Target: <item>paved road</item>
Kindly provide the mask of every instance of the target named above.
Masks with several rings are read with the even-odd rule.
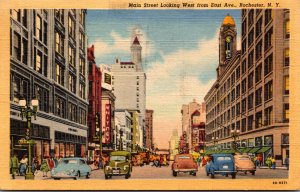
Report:
[[[148,165],[149,166],[137,167],[133,167],[132,175],[130,179],[212,179],[206,176],[204,167],[199,167],[199,169],[196,176],[189,175],[188,173],[179,173],[177,177],[172,177],[171,167],[163,167],[159,168]],[[284,178],[288,178],[288,171],[285,169],[274,169],[276,170],[268,169],[257,169],[255,177],[250,174],[238,173],[236,179],[261,179]],[[104,180],[104,175],[103,170],[94,170],[92,171],[90,179],[100,179]],[[35,179],[40,180],[44,180],[51,179],[49,171],[48,173],[48,177],[42,177],[42,173],[38,172],[35,177]],[[230,177],[225,177],[220,175],[216,175],[215,178],[216,180],[221,179],[233,179]],[[124,176],[116,176],[111,178],[114,180],[125,179]],[[24,179],[24,176],[17,176],[16,179]],[[85,180],[84,177],[80,178]]]

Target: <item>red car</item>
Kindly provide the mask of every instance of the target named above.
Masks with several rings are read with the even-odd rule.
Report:
[[[197,170],[198,172],[198,167],[196,163],[195,161],[194,163],[193,156],[190,154],[177,154],[175,157],[174,161],[172,165],[172,169],[173,175],[175,178],[179,172],[188,173],[190,173],[190,175],[196,176]]]

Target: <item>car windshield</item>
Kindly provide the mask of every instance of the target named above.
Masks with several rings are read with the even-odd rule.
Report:
[[[188,156],[180,156],[177,158],[182,159],[190,159],[190,157]]]
[[[231,157],[217,157],[217,159],[218,161],[231,160]]]
[[[77,160],[73,159],[64,159],[66,160],[63,160],[59,163],[62,164],[77,164]]]
[[[126,157],[124,156],[112,156],[111,155],[110,160],[115,161],[125,161],[126,159]]]

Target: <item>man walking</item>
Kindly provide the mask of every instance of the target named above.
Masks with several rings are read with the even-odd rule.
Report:
[[[287,155],[284,162],[285,162],[285,166],[287,167],[287,170],[289,170],[289,156]]]
[[[17,170],[18,170],[19,165],[19,161],[15,153],[12,158],[11,156],[11,163],[10,161],[11,165],[11,168],[12,178],[15,179],[15,175]]]

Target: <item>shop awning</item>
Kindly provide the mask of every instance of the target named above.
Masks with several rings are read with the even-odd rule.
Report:
[[[246,153],[252,149],[253,148],[249,148],[248,147],[240,149],[241,154],[242,153]]]
[[[271,149],[271,147],[262,147],[261,149],[256,152],[257,153],[263,153]]]
[[[255,147],[253,148],[249,151],[247,152],[250,153],[255,153],[261,148],[259,147]]]

